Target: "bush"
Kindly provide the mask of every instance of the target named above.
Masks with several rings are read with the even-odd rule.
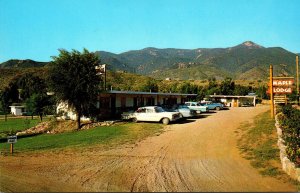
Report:
[[[282,128],[282,136],[286,146],[287,146],[286,152],[289,159],[295,163],[298,168],[300,165],[300,110],[295,109],[290,105],[286,105],[288,106],[283,106],[281,110],[283,115],[279,116],[279,122]]]

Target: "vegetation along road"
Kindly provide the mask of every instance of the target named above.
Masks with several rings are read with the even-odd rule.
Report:
[[[95,148],[83,148],[79,150],[71,148],[55,151],[34,152],[12,156],[1,156],[0,164],[1,174],[1,191],[120,191],[293,191],[297,191],[293,184],[281,181],[272,177],[262,176],[258,171],[250,165],[250,161],[242,158],[237,145],[237,137],[235,133],[241,124],[246,121],[251,121],[257,115],[268,110],[268,106],[260,106],[245,108],[235,108],[208,114],[204,117],[166,126],[166,131],[158,136],[153,136],[132,145],[127,145],[107,150]]]

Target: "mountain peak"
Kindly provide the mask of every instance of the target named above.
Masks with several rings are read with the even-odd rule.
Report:
[[[263,48],[263,47],[251,41],[247,41],[243,42],[242,44],[239,45],[244,46],[251,48]]]

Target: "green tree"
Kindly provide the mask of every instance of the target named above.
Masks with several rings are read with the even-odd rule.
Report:
[[[203,99],[205,96],[206,91],[204,87],[203,86],[199,86],[198,89],[197,101],[199,101],[203,100]]]
[[[7,115],[9,112],[9,106],[11,101],[10,92],[8,88],[7,87],[2,91],[1,89],[0,94],[0,111],[2,111],[4,113],[5,117],[5,121],[7,121]]]
[[[249,87],[244,86],[240,85],[236,85],[233,92],[234,95],[239,95],[243,96],[246,95],[250,92]]]
[[[233,78],[227,77],[226,76],[225,80],[222,81],[220,85],[220,90],[221,94],[226,95],[232,95],[234,91],[235,87],[235,84],[233,80],[231,79]]]
[[[79,51],[73,50],[69,52],[63,49],[59,51],[59,56],[54,56],[52,61],[50,65],[49,74],[49,83],[58,100],[68,103],[69,106],[73,107],[77,115],[77,127],[78,131],[81,128],[80,119],[83,116],[91,116],[94,111],[91,111],[91,106],[95,106],[96,99],[99,93],[100,77],[96,75],[95,67],[100,65],[100,61],[98,57],[93,53],[91,53],[85,48],[81,54]]]
[[[268,99],[267,90],[268,89],[267,86],[260,85],[257,89],[256,87],[256,94],[262,99]]]
[[[46,107],[50,105],[49,97],[45,94],[47,93],[38,94],[34,93],[31,97],[26,100],[26,107],[27,111],[31,113],[32,118],[33,120],[33,114],[35,114],[39,115],[41,122],[45,109],[46,111]]]
[[[149,92],[151,89],[151,92],[158,92],[158,86],[155,80],[149,79],[148,79],[145,84],[140,85],[140,89],[139,89],[140,91]]]
[[[29,72],[21,75],[16,75],[10,82],[8,86],[8,90],[10,99],[13,102],[19,102],[26,101],[26,99],[30,97],[32,94],[37,93],[46,93],[46,85],[45,80],[40,78]]]
[[[209,83],[206,89],[205,88],[206,92],[206,96],[207,95],[219,94],[220,93],[220,89],[217,83],[216,78],[213,77],[208,79],[208,83]]]
[[[21,96],[21,97],[24,101],[28,98],[29,98],[35,93],[47,94],[46,93],[46,85],[45,80],[37,76],[36,76],[32,73],[27,73],[18,78],[16,82],[19,89],[22,89]]]

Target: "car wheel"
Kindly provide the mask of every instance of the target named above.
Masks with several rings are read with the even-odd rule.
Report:
[[[164,125],[168,125],[170,121],[169,118],[164,118],[163,117],[162,122]]]
[[[179,117],[180,115],[180,118],[184,118],[184,116],[180,113]]]
[[[132,118],[132,122],[137,123],[137,121],[138,123],[137,118]]]
[[[220,109],[220,107],[216,107],[216,110],[219,111]]]

